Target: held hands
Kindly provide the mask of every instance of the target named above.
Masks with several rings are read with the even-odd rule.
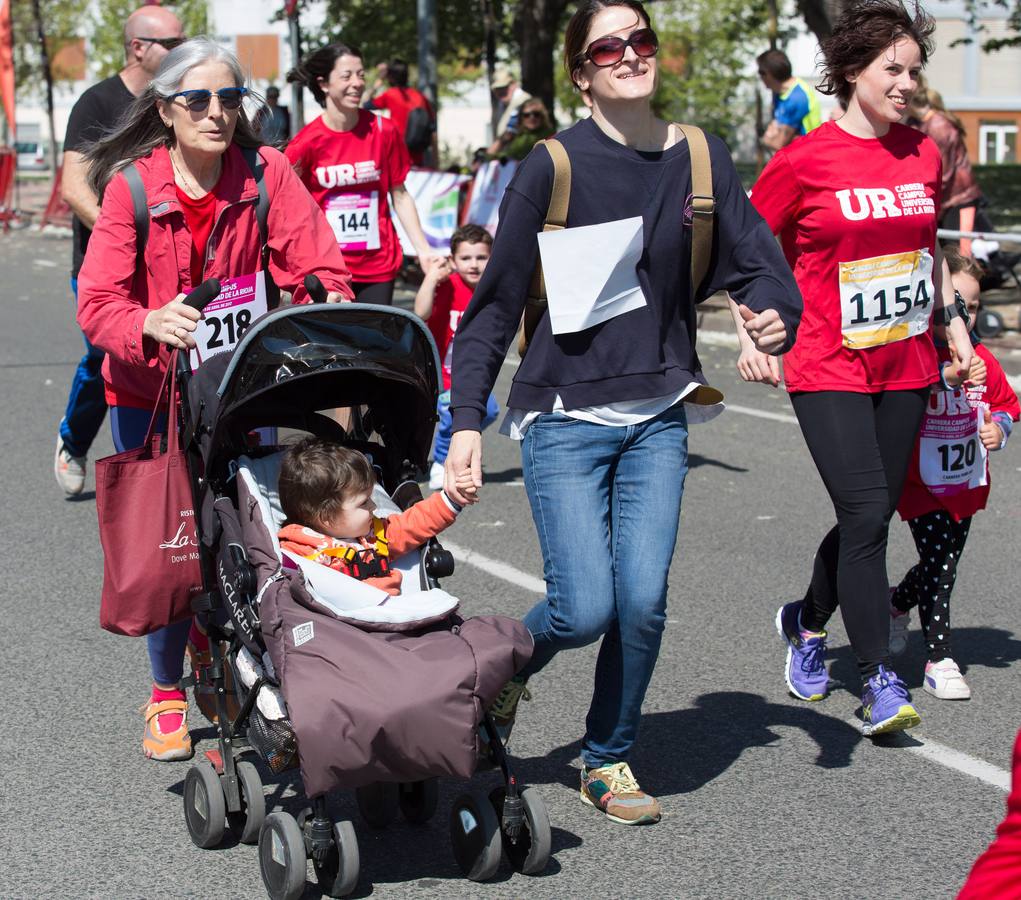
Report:
[[[776,309],[768,309],[761,313],[756,313],[743,304],[739,304],[738,309],[743,320],[743,327],[758,351],[764,354],[774,354],[780,352],[787,340],[787,334],[785,326]]]
[[[340,292],[338,291],[332,291],[327,294],[325,303],[329,304],[347,302],[351,302],[350,299]]]
[[[1001,428],[992,418],[990,410],[987,406],[983,411],[983,421],[979,428],[979,437],[987,451],[994,451],[1000,449],[1003,439],[1003,433]]]
[[[158,342],[180,350],[187,350],[197,346],[192,334],[196,329],[198,321],[202,319],[202,312],[185,305],[181,302],[187,295],[180,292],[172,301],[163,307],[149,312],[143,322],[143,334]]]
[[[763,383],[776,387],[780,384],[779,364],[776,357],[761,352],[751,345],[742,343],[741,352],[737,364],[738,371],[744,381]]]
[[[482,451],[481,432],[466,430],[453,433],[445,467],[444,490],[453,501],[462,506],[477,503],[479,499],[479,490],[482,485]]]
[[[951,356],[951,369],[956,367],[956,374],[961,377],[958,383],[968,377],[971,369],[974,352],[969,333],[963,320],[959,317],[955,317],[946,328],[946,336]]]
[[[447,280],[454,271],[452,260],[449,256],[430,256],[421,260],[421,265],[424,271],[425,277],[434,284],[439,284]]]

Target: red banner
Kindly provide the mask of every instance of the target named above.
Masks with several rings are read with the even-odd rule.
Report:
[[[11,142],[15,137],[16,126],[15,111],[15,86],[13,52],[13,41],[11,15],[11,0],[0,0],[0,99],[2,99],[3,109],[9,124]]]

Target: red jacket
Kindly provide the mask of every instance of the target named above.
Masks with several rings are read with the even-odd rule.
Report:
[[[958,896],[958,900],[1018,900],[1021,896],[1021,731],[1019,731],[1013,754],[1012,790],[1007,799],[1007,814],[998,828],[996,838],[987,850],[976,861],[967,880]]]
[[[170,354],[168,347],[142,335],[145,316],[192,289],[190,270],[192,242],[176,193],[172,163],[165,147],[136,162],[145,189],[151,216],[144,269],[136,268],[136,235],[130,190],[122,173],[115,176],[108,185],[78,281],[78,322],[91,343],[108,353],[102,371],[110,404],[149,408],[154,404]],[[268,218],[269,270],[277,286],[292,292],[296,304],[309,300],[302,283],[305,274],[318,273],[326,289],[351,296],[350,275],[326,219],[281,153],[265,146],[259,150],[265,163],[265,182],[271,203]],[[260,269],[260,239],[256,213],[258,188],[240,150],[232,144],[224,155],[222,176],[213,190],[216,197],[214,225],[208,242],[203,277],[231,278],[254,273]]]

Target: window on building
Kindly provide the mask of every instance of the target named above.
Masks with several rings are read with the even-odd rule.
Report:
[[[979,164],[1012,164],[1017,162],[1017,143],[1018,127],[1015,122],[1007,121],[981,121],[979,135]]]

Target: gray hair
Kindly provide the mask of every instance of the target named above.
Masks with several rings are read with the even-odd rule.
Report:
[[[230,69],[237,87],[245,86],[245,74],[236,55],[207,37],[201,36],[186,41],[167,53],[153,79],[133,102],[119,125],[92,145],[84,155],[88,165],[88,184],[100,199],[106,187],[115,174],[137,160],[147,156],[157,147],[174,145],[174,130],[165,125],[157,108],[157,102],[177,93],[187,73],[194,68],[205,63],[222,63]],[[263,143],[242,105],[231,142],[244,147],[258,147]]]

